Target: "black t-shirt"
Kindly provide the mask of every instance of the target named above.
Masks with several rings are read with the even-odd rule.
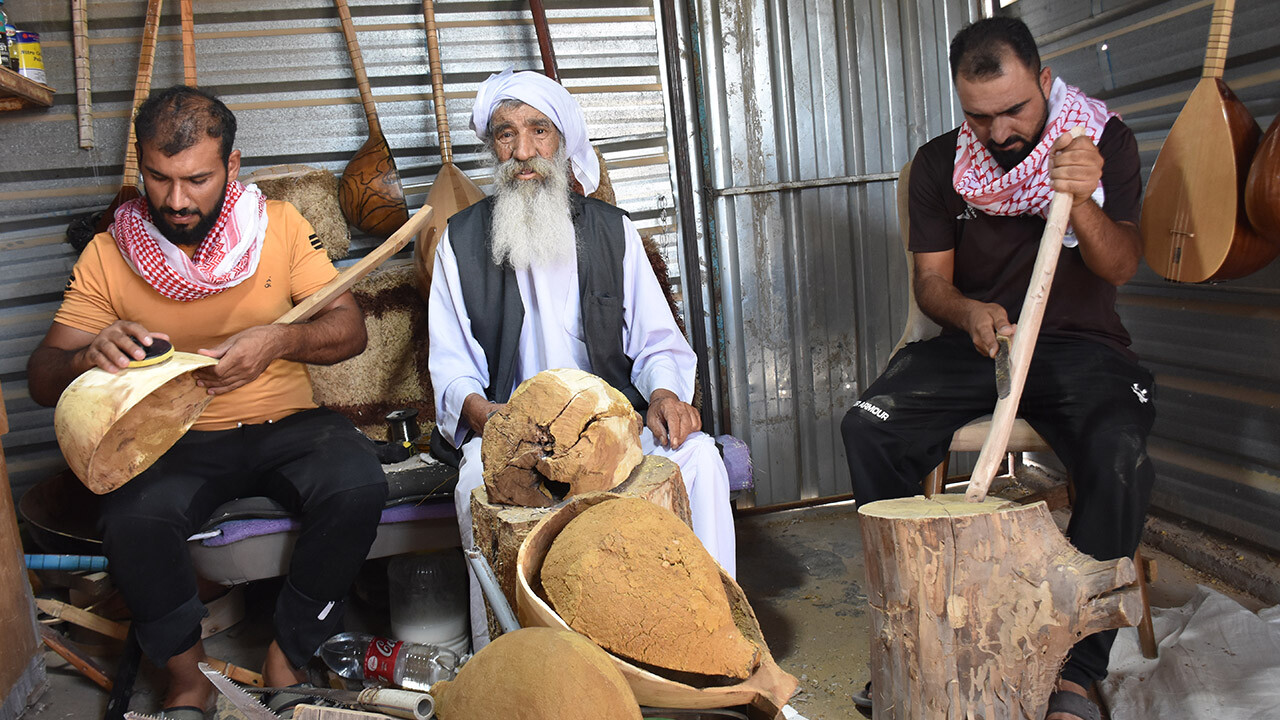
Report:
[[[970,208],[952,186],[952,176],[959,128],[927,142],[916,154],[910,174],[910,228],[909,249],[914,252],[955,251],[953,283],[966,298],[1003,305],[1011,322],[1017,323],[1046,221],[1038,215],[991,216]],[[1105,344],[1132,358],[1129,336],[1115,310],[1116,288],[1087,268],[1079,249],[1062,247],[1041,329],[1042,335],[1084,338]],[[1097,144],[1104,161],[1102,180],[1105,196],[1102,210],[1114,221],[1138,222],[1141,205],[1140,163],[1134,134],[1119,118],[1111,118]]]

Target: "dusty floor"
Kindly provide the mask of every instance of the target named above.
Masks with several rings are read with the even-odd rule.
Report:
[[[810,720],[833,720],[859,717],[848,698],[868,677],[868,628],[861,543],[853,504],[848,503],[740,517],[737,523],[739,579],[751,600],[778,663],[801,679],[800,692],[791,703]],[[266,581],[250,585],[246,591],[247,616],[244,622],[205,641],[209,654],[248,668],[259,668],[270,635],[269,616],[277,583]],[[50,689],[24,717],[33,720],[102,717],[107,694],[86,680],[58,656],[47,652]],[[1144,553],[1158,562],[1159,576],[1150,589],[1154,607],[1182,606],[1198,584],[1209,584],[1254,611],[1265,604],[1196,571],[1158,550],[1144,548]],[[359,586],[363,599],[351,602],[347,628],[386,633],[388,620],[377,599],[383,591],[377,577],[382,566],[367,563],[364,582]],[[159,675],[144,662],[131,708],[145,712],[158,708]],[[115,659],[105,657],[102,662],[110,671]],[[223,710],[218,717],[236,717]]]

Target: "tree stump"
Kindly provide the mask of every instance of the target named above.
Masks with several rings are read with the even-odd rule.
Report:
[[[540,521],[554,511],[555,507],[529,507],[508,505],[491,502],[484,486],[472,490],[471,506],[473,521],[473,537],[477,547],[485,556],[493,569],[503,592],[514,609],[516,601],[517,554],[524,539]],[[622,483],[611,491],[624,496],[645,498],[655,505],[670,510],[687,525],[692,526],[688,495],[678,466],[670,460],[654,456],[644,456],[641,462]],[[496,638],[501,632],[490,610],[489,615],[490,638]]]
[[[1042,720],[1058,673],[1071,646],[1091,633],[1138,623],[1142,612],[1131,558],[1100,562],[1074,549],[1057,529],[1044,503],[1022,506],[994,499],[975,504],[956,494],[878,501],[859,508],[872,612],[871,662],[874,716],[877,720],[936,719]]]
[[[548,507],[572,494],[611,490],[627,478],[642,459],[640,439],[642,420],[624,395],[594,375],[575,369],[546,370],[520,383],[505,407],[486,422],[481,451],[486,491],[491,501],[535,507]]]

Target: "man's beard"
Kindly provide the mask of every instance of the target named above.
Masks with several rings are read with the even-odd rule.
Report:
[[[1015,134],[1006,139],[1004,146],[1012,145],[1020,141],[1022,143],[1015,149],[1002,149],[989,139],[985,145],[995,161],[1007,172],[1015,168],[1032,153],[1043,135],[1048,119],[1048,100],[1042,95],[1044,106],[1044,115],[1042,121],[1034,134],[1035,139],[1031,140]]]
[[[524,162],[511,158],[497,165],[495,176],[497,190],[492,221],[492,260],[499,265],[506,263],[518,270],[555,265],[574,257],[575,235],[571,217],[568,160],[562,146],[550,160],[537,156]],[[539,179],[519,180],[517,174],[528,169],[541,175]]]
[[[182,212],[200,217],[198,222],[188,228],[179,227],[169,222],[166,213],[172,213],[176,210],[167,206],[156,207],[147,196],[147,202],[152,222],[164,237],[175,245],[184,246],[199,245],[205,238],[216,222],[222,211],[226,196],[226,186],[223,190],[216,205],[209,214],[203,215],[197,207],[183,208]]]

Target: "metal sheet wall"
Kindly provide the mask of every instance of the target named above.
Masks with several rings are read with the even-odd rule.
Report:
[[[698,86],[706,147],[705,195],[712,259],[718,270],[722,393],[732,431],[749,442],[756,468],[757,502],[767,504],[849,492],[849,484],[838,422],[865,386],[883,367],[906,319],[907,279],[896,219],[896,173],[922,143],[960,122],[950,88],[946,48],[952,35],[978,15],[976,2],[943,0],[697,0],[690,21],[701,62]],[[814,180],[823,186],[784,190],[770,184]]]
[[[92,2],[89,15],[96,149],[78,149],[68,3],[56,0],[8,0],[4,6],[18,27],[40,32],[50,84],[57,89],[54,108],[0,114],[0,377],[12,427],[5,444],[15,494],[63,464],[52,434],[52,411],[30,402],[25,383],[25,360],[49,325],[75,257],[62,236],[70,218],[105,206],[118,188],[145,4],[143,0]],[[269,4],[240,0],[195,4],[198,80],[221,96],[238,116],[245,171],[283,163],[308,164],[339,172],[368,136],[334,5],[326,0],[290,0]],[[551,0],[546,3],[562,79],[585,108],[592,137],[605,155],[620,205],[631,212],[644,234],[656,234],[674,263],[674,210],[659,46],[652,0]],[[439,164],[419,1],[351,0],[350,5],[385,135],[396,157],[411,208],[421,205]],[[484,187],[490,175],[480,145],[467,126],[476,87],[488,75],[509,66],[534,70],[541,65],[526,3],[488,0],[447,0],[436,5],[455,162]],[[177,3],[165,3],[153,88],[182,81]],[[368,251],[375,241],[355,236],[351,261]]]
[[[1152,505],[1280,551],[1280,366],[1280,264],[1274,262],[1259,272],[1238,280],[1202,285],[1174,284],[1160,278],[1144,264],[1136,278],[1121,289],[1119,311],[1133,338],[1133,347],[1157,377],[1157,418],[1149,448],[1158,472]],[[1072,3],[1020,0],[1010,7],[1025,20],[1039,39],[1044,61],[1065,78],[1119,111],[1138,136],[1145,180],[1174,119],[1200,76],[1213,3],[1209,0],[1187,0]],[[1280,3],[1269,0],[1237,0],[1224,78],[1265,129],[1280,109]]]

